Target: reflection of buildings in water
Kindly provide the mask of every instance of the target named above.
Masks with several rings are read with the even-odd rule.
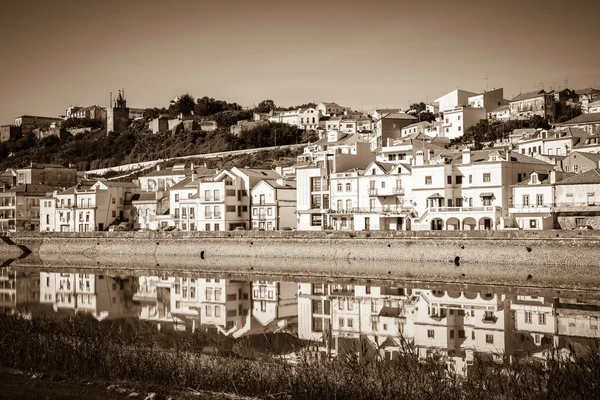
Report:
[[[286,329],[292,324],[296,325],[298,313],[297,288],[297,284],[293,282],[254,281],[252,284],[252,304],[253,302],[252,314],[253,318],[257,320],[262,327],[269,327],[269,330],[275,332],[282,329]]]
[[[558,346],[557,326],[557,318],[554,300],[543,297],[531,296],[516,296],[511,302],[510,306],[511,310],[511,318],[514,322],[514,327],[513,336],[514,352],[536,357],[544,357],[546,350],[553,346]]]
[[[0,311],[18,311],[22,312],[39,302],[40,289],[38,276],[5,268],[0,268]]]
[[[53,305],[54,310],[73,310],[74,313],[81,312],[89,313],[99,320],[110,318],[119,318],[137,315],[139,311],[132,301],[132,297],[137,285],[133,278],[112,277],[99,274],[59,273],[48,273],[40,272],[40,302]]]
[[[170,309],[170,289],[172,284],[175,280],[175,278],[152,276],[141,276],[137,278],[138,282],[137,289],[132,299],[139,304],[139,319],[160,323],[169,323],[174,321]]]
[[[406,344],[405,339],[417,348],[421,357],[435,356],[452,363],[458,371],[466,371],[467,365],[472,362],[474,352],[492,355],[510,351],[509,337],[506,333],[510,326],[510,307],[502,295],[438,291],[357,285],[335,284],[305,284],[299,284],[299,338],[322,343],[318,350],[335,355],[343,351],[341,344],[349,348],[349,340],[354,340],[354,349],[377,354],[386,360],[394,359]]]
[[[289,324],[296,321],[297,315],[296,284],[287,282],[268,282],[260,281],[252,282],[223,279],[216,279],[176,278],[171,289],[171,310],[173,314],[192,319],[192,331],[200,326],[209,327],[214,327],[221,333],[228,336],[239,337],[255,333],[276,332],[287,328]]]

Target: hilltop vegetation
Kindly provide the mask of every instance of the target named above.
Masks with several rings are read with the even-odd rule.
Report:
[[[239,105],[204,97],[196,102],[190,95],[182,95],[177,103],[173,104],[167,109],[148,109],[146,119],[132,121],[126,131],[120,134],[108,133],[102,127],[93,125],[89,120],[66,120],[65,127],[91,127],[92,131],[72,135],[63,130],[60,138],[52,135],[39,141],[33,133],[29,133],[0,144],[0,169],[21,167],[33,162],[44,163],[75,164],[79,170],[86,170],[157,159],[235,150],[301,143],[316,139],[314,132],[305,132],[287,124],[273,123],[244,132],[238,137],[231,134],[229,127],[241,120],[252,118],[252,110],[242,110]],[[197,130],[175,134],[168,132],[153,134],[148,130],[148,122],[157,115],[180,113],[189,113],[193,105],[195,114],[197,112],[217,122],[218,129],[212,132]],[[269,160],[262,160],[264,164],[269,164]]]

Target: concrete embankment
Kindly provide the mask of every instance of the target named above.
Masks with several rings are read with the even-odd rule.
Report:
[[[10,235],[13,242],[41,255],[45,254],[80,255],[91,257],[106,255],[122,256],[187,257],[194,259],[207,260],[219,258],[241,258],[315,260],[329,261],[340,260],[386,260],[420,262],[452,262],[458,266],[467,264],[550,265],[600,267],[600,234],[596,232],[553,231],[537,232],[510,231],[448,232],[361,232],[357,233],[297,232],[250,232],[124,232],[116,233],[100,232],[78,233],[26,233]]]

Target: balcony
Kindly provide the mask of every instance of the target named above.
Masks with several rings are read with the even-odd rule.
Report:
[[[358,207],[346,209],[347,208],[335,209],[330,209],[327,211],[331,214],[396,214],[406,214],[412,212],[412,206],[402,205],[392,205],[388,206],[365,208],[358,208]]]
[[[430,229],[435,230],[495,230],[498,223],[502,216],[502,208],[497,206],[483,206],[479,207],[429,207],[423,215],[428,214]],[[423,223],[423,217],[419,220]]]
[[[552,210],[551,204],[539,205],[519,204],[515,204],[513,207],[509,208],[509,213],[512,214],[550,214]]]
[[[370,188],[369,191],[369,196],[371,197],[384,196],[401,196],[405,194],[405,189],[401,187],[394,187],[390,188]]]
[[[201,196],[200,198],[200,202],[219,202],[224,201],[224,196],[218,195],[220,196]]]
[[[207,219],[220,219],[221,217],[221,213],[219,212],[215,212],[217,213],[211,213],[205,214],[204,218]]]

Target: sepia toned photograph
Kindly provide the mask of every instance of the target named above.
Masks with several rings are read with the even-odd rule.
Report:
[[[596,399],[600,384],[600,0],[512,0],[375,0],[366,2],[170,0],[7,0],[0,15],[0,274],[0,400],[363,400]]]

